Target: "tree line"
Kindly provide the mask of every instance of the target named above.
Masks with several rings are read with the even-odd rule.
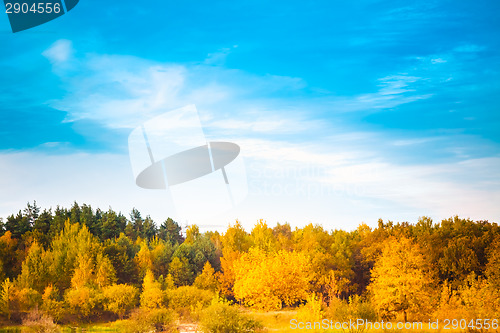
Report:
[[[363,223],[353,231],[331,230],[312,224],[292,229],[288,222],[271,227],[262,219],[248,233],[238,221],[229,225],[225,232],[209,231],[202,233],[195,224],[182,230],[181,226],[170,218],[158,224],[134,208],[127,217],[110,209],[106,211],[75,203],[71,208],[39,209],[36,202],[0,221],[0,313],[10,321],[35,308],[43,309],[57,320],[88,320],[112,314],[123,319],[135,307],[157,309],[191,302],[208,304],[212,294],[253,308],[265,310],[305,306],[309,300],[320,300],[325,307],[361,299],[380,318],[400,318],[405,320],[451,312],[464,317],[497,314],[500,309],[500,229],[496,223],[452,217],[436,223],[427,217],[421,217],[416,223],[384,221],[379,220],[377,227],[371,228]],[[192,295],[192,301],[182,301],[182,296],[181,295]]]

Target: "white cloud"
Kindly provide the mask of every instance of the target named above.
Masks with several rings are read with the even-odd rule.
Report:
[[[497,221],[500,214],[500,208],[497,204],[500,199],[500,177],[497,171],[500,164],[500,158],[469,159],[460,163],[445,163],[437,165],[419,165],[403,166],[393,163],[365,157],[362,151],[355,151],[264,140],[237,141],[242,148],[246,162],[250,187],[249,197],[239,207],[220,216],[187,222],[178,216],[179,221],[204,225],[224,225],[240,218],[249,229],[258,218],[265,218],[271,223],[287,221],[298,226],[311,222],[323,223],[327,228],[353,229],[363,220],[374,226],[378,217],[399,221],[406,220],[415,221],[420,215],[429,215],[437,220],[457,214],[464,217]],[[0,172],[5,176],[0,181],[0,188],[10,191],[0,191],[0,216],[4,217],[25,206],[26,202],[36,200],[41,207],[70,206],[74,200],[107,210],[109,206],[126,214],[134,207],[161,223],[167,216],[176,216],[166,191],[158,190],[144,190],[135,186],[127,155],[91,154],[48,155],[41,153],[25,152],[21,153],[4,153],[0,155]]]
[[[462,163],[444,163],[437,165],[401,165],[385,156],[384,146],[408,146],[426,143],[438,139],[431,136],[423,138],[396,138],[353,128],[314,116],[326,112],[330,114],[370,110],[374,112],[431,97],[429,93],[423,93],[417,88],[427,80],[424,76],[401,73],[381,77],[376,91],[350,96],[331,96],[315,99],[264,97],[279,91],[293,92],[302,90],[308,84],[299,78],[267,75],[260,77],[232,69],[214,66],[220,59],[210,64],[187,65],[159,63],[129,56],[93,54],[79,60],[81,72],[66,73],[62,70],[55,71],[67,85],[69,91],[63,99],[52,102],[51,106],[68,112],[67,121],[91,119],[108,128],[134,128],[146,120],[165,111],[190,104],[196,104],[209,139],[226,139],[239,144],[246,159],[251,193],[245,203],[236,210],[203,224],[225,224],[239,217],[251,226],[257,218],[266,218],[271,221],[289,221],[296,225],[310,221],[324,223],[327,227],[346,228],[354,227],[363,220],[375,223],[379,217],[397,220],[415,219],[424,214],[443,219],[454,214],[493,220],[500,216],[499,199],[498,158],[472,159],[464,155]],[[0,187],[10,191],[0,191],[0,215],[14,212],[11,207],[22,208],[27,201],[35,199],[43,206],[69,205],[75,200],[96,206],[109,205],[126,213],[134,206],[160,221],[169,215],[164,191],[143,190],[135,186],[127,155],[95,154],[45,155],[41,153],[26,152],[17,154],[0,154],[0,170],[6,177],[0,181]],[[43,54],[55,63],[69,61],[72,53],[71,42],[65,41],[53,46]]]
[[[418,145],[427,143],[439,140],[439,138],[437,137],[422,137],[424,138],[407,139],[395,140],[392,144],[395,146],[407,146]]]
[[[81,204],[85,203],[106,210],[110,207],[127,215],[134,206],[153,217],[160,222],[169,215],[167,203],[168,199],[165,192],[143,190],[135,185],[127,155],[78,153],[61,155],[50,155],[34,152],[23,152],[21,153],[0,153],[0,173],[5,176],[0,179],[0,188],[9,190],[0,190],[0,216],[5,216],[25,207],[26,203],[36,200],[39,206],[46,208],[58,206],[70,207],[75,200]]]
[[[447,61],[447,60],[440,58],[433,58],[435,59],[431,59],[431,63],[433,64],[437,64],[446,63]]]
[[[244,146],[254,164],[253,169],[257,178],[257,185],[268,188],[267,195],[277,201],[283,200],[280,196],[291,197],[303,195],[303,205],[311,200],[328,198],[331,202],[352,199],[342,207],[353,212],[352,217],[345,217],[344,222],[350,221],[351,227],[356,225],[353,215],[362,218],[371,218],[372,223],[379,217],[397,220],[406,219],[410,216],[429,215],[437,219],[446,218],[456,214],[477,219],[487,219],[496,221],[500,216],[500,208],[496,203],[500,198],[500,175],[498,171],[500,164],[500,158],[496,157],[465,160],[459,163],[445,163],[433,165],[400,165],[375,157],[367,157],[361,148],[355,151],[342,149],[319,152],[312,152],[310,147],[303,145],[292,145],[281,142],[247,142]],[[324,207],[332,221],[338,221],[340,211],[330,210]],[[301,193],[303,188],[315,189],[310,193]],[[399,213],[404,206],[405,214]],[[378,202],[375,209],[371,203]],[[293,186],[285,185],[292,182]],[[277,192],[273,195],[272,188]]]
[[[44,56],[55,65],[59,65],[63,64],[69,60],[70,60],[73,54],[73,47],[71,41],[65,39],[61,39],[52,44],[51,47],[44,51],[42,54]]]

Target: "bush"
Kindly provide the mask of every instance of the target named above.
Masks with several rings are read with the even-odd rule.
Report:
[[[178,313],[183,316],[189,316],[202,309],[208,306],[213,298],[214,297],[214,293],[207,290],[199,289],[193,286],[183,286],[178,288],[165,291],[166,302],[170,308],[174,309]]]
[[[122,284],[114,284],[104,288],[103,292],[105,299],[105,309],[112,312],[116,314],[121,318],[129,311],[136,306],[139,292],[134,286]]]
[[[102,305],[102,302],[104,298],[97,290],[89,287],[84,286],[78,289],[74,288],[68,289],[65,294],[66,301],[69,306],[71,312],[81,318],[88,318],[92,315],[98,313]]]
[[[326,311],[328,316],[326,317],[339,320],[358,319],[362,319],[370,321],[377,321],[378,319],[377,314],[374,308],[370,302],[357,295],[353,295],[347,300],[341,300],[336,298],[331,301],[329,306]]]
[[[219,300],[215,299],[212,304],[201,312],[200,323],[204,333],[228,333],[251,332],[258,332],[263,330],[262,324],[249,318],[243,314],[236,308]]]
[[[28,312],[33,309],[38,307],[42,302],[42,296],[36,290],[29,288],[22,288],[17,294],[17,299],[19,304],[19,308],[21,312]]]
[[[138,309],[132,313],[129,320],[122,322],[121,331],[128,333],[162,332],[177,332],[174,324],[176,319],[176,314],[172,310],[166,309]]]
[[[57,333],[61,332],[58,326],[54,323],[52,318],[36,309],[30,312],[23,321],[23,326],[21,330],[22,333],[31,333],[29,332],[38,333]]]
[[[374,308],[370,302],[357,295],[349,297],[348,301],[336,298],[332,299],[329,306],[326,311],[326,318],[332,319],[343,322],[351,320],[355,321],[358,319],[362,319],[373,322],[378,320],[377,314]],[[365,326],[357,326],[357,329],[349,329],[348,332],[361,332],[365,330]]]
[[[53,318],[55,322],[60,322],[64,316],[66,312],[64,308],[64,302],[60,299],[58,289],[50,285],[45,288],[42,298],[42,308],[45,312],[47,314]]]
[[[297,320],[304,322],[314,322],[321,321],[324,317],[324,304],[320,298],[313,294],[309,296],[306,304],[300,307],[297,313]]]

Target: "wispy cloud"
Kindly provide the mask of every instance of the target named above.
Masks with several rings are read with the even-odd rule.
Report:
[[[440,66],[455,66],[458,50],[418,57],[415,67],[385,73],[375,80],[371,88],[348,95],[340,95],[326,92],[305,94],[315,89],[301,78],[268,74],[258,75],[226,67],[224,61],[230,50],[221,49],[199,63],[163,63],[136,57],[108,54],[78,54],[78,46],[67,40],[59,40],[42,53],[52,64],[54,74],[58,76],[66,90],[60,98],[46,101],[51,107],[67,112],[66,123],[85,121],[97,122],[104,130],[126,132],[158,114],[189,104],[196,104],[208,139],[225,139],[238,143],[247,162],[249,182],[253,187],[245,205],[230,214],[251,217],[274,217],[277,213],[271,202],[280,208],[280,219],[299,223],[297,219],[306,216],[343,221],[354,227],[363,219],[389,218],[396,219],[425,214],[441,217],[457,214],[479,218],[492,218],[500,215],[496,202],[500,199],[498,169],[500,161],[497,155],[474,157],[467,153],[478,143],[462,137],[459,144],[456,139],[460,133],[423,131],[404,134],[364,126],[348,121],[355,114],[376,114],[415,103],[432,100],[440,91],[436,88],[449,73],[438,70]],[[135,205],[157,217],[168,214],[160,208],[165,193],[143,191],[135,187],[127,155],[122,153],[107,154],[71,152],[63,156],[54,156],[33,151],[22,153],[5,153],[0,155],[4,173],[11,176],[1,184],[1,188],[11,188],[16,183],[24,185],[22,193],[1,192],[0,200],[22,202],[44,195],[44,179],[58,178],[46,200],[47,205],[64,204],[67,198],[91,203],[106,202],[121,210],[126,210]],[[424,158],[428,148],[439,142],[439,149],[455,151],[455,159],[437,162]],[[414,149],[422,154],[422,161],[404,164],[390,149],[410,150]],[[43,144],[44,149],[68,149],[66,142],[50,142]],[[35,180],[31,186],[23,174],[32,174]],[[109,188],[96,196],[95,188]],[[82,132],[84,136],[96,136],[95,132]],[[331,227],[346,227],[335,222],[330,222]],[[75,191],[67,190],[67,183],[72,183]],[[469,47],[470,52],[480,52],[480,48]],[[29,159],[38,161],[36,166],[29,164]],[[113,140],[126,140],[123,135]]]
[[[71,40],[62,39],[57,41],[49,48],[41,54],[46,57],[53,65],[57,66],[69,61],[73,54],[73,49]]]

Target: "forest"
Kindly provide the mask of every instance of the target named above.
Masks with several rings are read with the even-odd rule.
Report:
[[[2,325],[47,321],[52,325],[109,321],[123,322],[129,332],[176,331],[173,323],[179,318],[200,321],[207,332],[263,331],[262,323],[245,316],[241,309],[263,312],[294,308],[297,316],[305,321],[313,321],[325,318],[355,318],[412,321],[439,318],[478,320],[498,318],[500,313],[500,227],[494,222],[474,221],[456,216],[437,222],[423,216],[413,223],[380,220],[374,229],[362,222],[355,231],[327,230],[319,225],[311,224],[292,229],[288,222],[271,227],[263,220],[257,221],[252,230],[246,231],[238,221],[231,223],[225,232],[209,231],[203,232],[194,224],[183,228],[170,218],[158,223],[134,209],[126,216],[111,209],[104,211],[75,203],[69,208],[41,209],[34,201],[18,212],[0,220],[0,312]],[[222,314],[239,321],[223,323]]]

